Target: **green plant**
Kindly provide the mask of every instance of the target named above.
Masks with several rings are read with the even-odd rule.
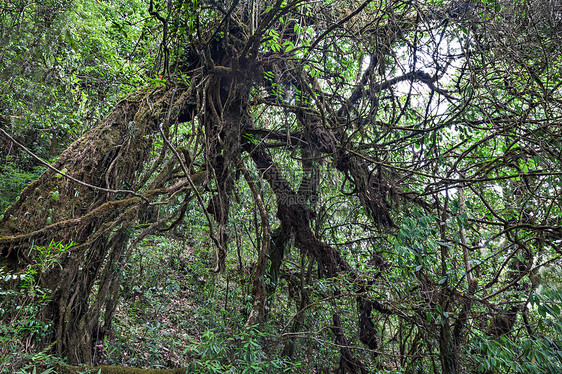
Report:
[[[242,328],[240,332],[229,336],[219,333],[219,329],[211,329],[204,332],[202,336],[203,341],[194,348],[200,357],[192,361],[188,368],[187,373],[272,373],[292,372],[301,365],[297,362],[293,362],[285,357],[267,355],[262,348],[263,341],[270,336],[268,333],[253,327]]]
[[[530,339],[522,338],[516,335],[505,335],[497,339],[492,339],[486,336],[478,335],[471,339],[467,348],[469,358],[478,372],[488,372],[492,370],[499,372],[528,373],[553,373],[562,371],[562,316],[560,312],[560,305],[562,305],[562,290],[552,288],[542,290],[533,294],[530,299],[530,308],[527,328],[533,332]]]
[[[25,370],[29,369],[30,363],[51,361],[53,357],[47,354],[47,349],[34,353],[34,347],[50,334],[52,325],[51,321],[42,321],[39,314],[40,309],[49,302],[49,293],[37,285],[36,278],[36,271],[29,267],[26,272],[15,274],[1,267],[0,272],[0,282],[2,286],[0,293],[0,370],[14,370],[21,367]]]
[[[62,268],[59,263],[60,255],[68,250],[75,244],[71,242],[67,244],[62,244],[62,242],[56,242],[52,239],[48,246],[35,246],[34,249],[39,253],[37,257],[39,261],[38,263],[40,272],[44,273],[49,270],[55,265],[57,265]]]
[[[39,176],[43,168],[41,167],[36,167],[29,171],[22,170],[15,163],[7,162],[6,164],[0,167],[0,191],[3,191],[0,195],[0,218],[2,217],[4,212],[9,205],[14,202],[23,188]]]
[[[24,270],[17,273],[0,267],[0,322],[0,369],[9,368],[13,370],[17,368],[21,370],[35,370],[36,363],[43,364],[55,362],[55,357],[47,353],[51,347],[46,347],[40,351],[36,349],[46,337],[51,334],[52,322],[41,320],[40,310],[50,302],[50,292],[40,286],[40,277],[54,267],[58,262],[61,254],[67,251],[72,247],[73,243],[65,244],[51,240],[48,246],[37,246],[33,248],[40,254],[36,257],[37,263],[28,265]]]
[[[30,371],[23,369],[20,370],[15,373],[18,374],[48,374],[55,373],[54,368],[48,368],[40,372],[37,372],[37,368],[35,365]]]

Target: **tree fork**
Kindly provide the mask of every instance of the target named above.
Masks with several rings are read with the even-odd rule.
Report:
[[[257,167],[271,186],[277,198],[278,210],[277,215],[283,226],[290,228],[295,234],[295,246],[306,252],[311,253],[318,263],[320,276],[326,278],[335,277],[342,272],[354,280],[356,275],[353,269],[334,248],[318,240],[310,229],[309,218],[312,213],[308,207],[298,197],[290,185],[282,176],[265,150],[261,145],[254,146],[246,143],[245,149],[250,155]],[[374,325],[370,319],[370,313],[373,303],[358,294],[361,339],[369,348],[376,347]],[[351,353],[342,349],[342,359],[349,360]],[[387,313],[392,313],[377,302],[377,310]],[[341,339],[343,332],[336,327],[333,333],[341,333],[337,339]]]

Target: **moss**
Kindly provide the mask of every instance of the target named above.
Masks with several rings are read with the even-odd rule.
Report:
[[[188,368],[160,369],[146,369],[130,367],[112,366],[107,366],[105,365],[93,367],[87,366],[78,366],[58,365],[55,371],[59,374],[95,374],[99,373],[104,374],[185,374]]]
[[[103,314],[109,317],[116,305],[112,301],[118,283],[113,275],[125,250],[130,229],[136,221],[139,210],[147,203],[143,200],[154,198],[161,194],[176,193],[188,183],[146,191],[145,199],[120,193],[108,193],[61,177],[49,169],[22,191],[20,198],[9,206],[0,221],[0,264],[17,271],[25,268],[28,264],[40,262],[39,253],[32,250],[33,246],[48,246],[51,241],[76,244],[70,251],[60,254],[60,267],[54,266],[41,275],[41,286],[53,294],[48,308],[41,312],[41,319],[54,321],[52,338],[56,351],[69,358],[71,364],[92,363],[91,350],[91,337]],[[167,126],[176,120],[162,121],[165,115],[169,118],[169,103],[176,93],[175,89],[150,91],[144,90],[135,96],[144,98],[137,102],[123,101],[102,121],[69,146],[58,158],[55,168],[69,172],[75,178],[93,186],[101,186],[113,189],[134,189],[144,192],[148,186],[144,185],[150,178],[150,174],[142,176],[152,157],[153,141],[157,135],[158,124],[165,122]],[[163,372],[120,368],[101,368],[86,371],[96,373]],[[96,294],[91,286],[97,282],[101,285]],[[146,181],[141,185],[136,185],[140,175]],[[52,337],[46,337],[41,344],[48,345]],[[75,369],[61,372],[80,372]]]

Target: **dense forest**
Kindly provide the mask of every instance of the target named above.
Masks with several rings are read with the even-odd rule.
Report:
[[[562,3],[554,0],[7,0],[0,2],[0,238],[0,373],[35,373],[562,373]]]

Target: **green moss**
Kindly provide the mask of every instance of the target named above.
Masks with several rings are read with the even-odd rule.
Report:
[[[66,365],[59,365],[56,369],[57,374],[103,374],[185,374],[187,370],[186,368],[165,369],[146,369],[130,367],[112,366],[108,366],[104,365],[100,366],[92,367],[70,366]]]

